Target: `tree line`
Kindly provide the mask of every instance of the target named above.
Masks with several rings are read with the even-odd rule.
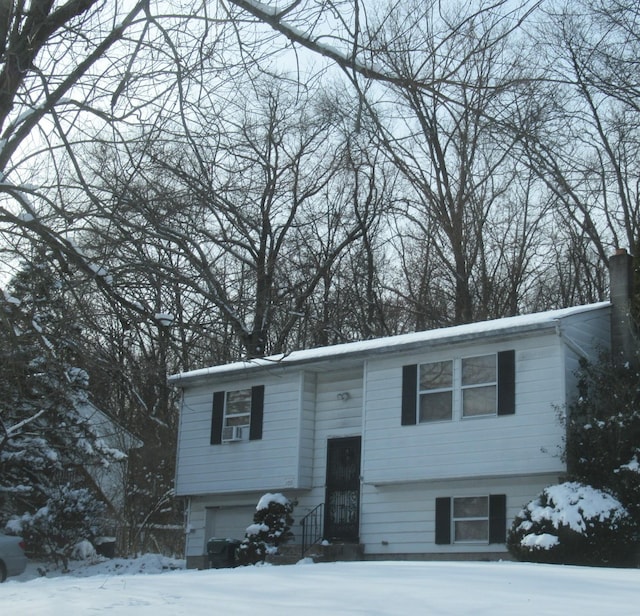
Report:
[[[43,433],[52,413],[32,390],[34,360],[45,358],[65,410],[80,384],[68,375],[87,375],[81,386],[95,403],[145,443],[130,455],[128,526],[175,521],[180,512],[169,502],[179,397],[165,385],[167,373],[290,350],[452,325],[605,299],[608,255],[618,246],[635,251],[639,238],[639,155],[638,6],[629,0],[431,2],[369,3],[358,0],[293,1],[282,6],[235,0],[214,2],[39,0],[0,2],[0,222],[4,299],[2,303],[3,352],[7,358],[1,386],[14,396],[1,409],[2,516],[46,500],[46,488],[28,502],[7,471],[24,432]],[[74,463],[68,433],[53,448],[61,451],[56,471]]]

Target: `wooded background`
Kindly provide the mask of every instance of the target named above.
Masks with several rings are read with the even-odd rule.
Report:
[[[640,236],[640,7],[630,0],[448,2],[436,1],[295,0],[270,4],[244,0],[199,1],[1,0],[0,5],[0,265],[2,271],[0,401],[0,521],[39,502],[45,492],[21,489],[37,481],[52,486],[69,465],[107,460],[109,452],[77,447],[83,436],[66,423],[79,396],[87,396],[145,444],[130,454],[124,518],[132,533],[129,548],[138,550],[149,529],[180,524],[180,505],[171,499],[179,393],[168,388],[166,374],[245,358],[574,305],[607,299],[607,258],[620,246],[635,253]],[[29,453],[39,438],[60,456],[51,466]]]

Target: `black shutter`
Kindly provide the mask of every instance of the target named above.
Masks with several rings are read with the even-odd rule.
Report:
[[[213,394],[212,416],[210,442],[212,444],[221,444],[222,440],[222,432],[224,408],[225,392],[223,391],[218,391]]]
[[[402,400],[401,425],[415,425],[417,421],[416,407],[417,393],[417,376],[418,368],[416,364],[403,366],[402,373]]]
[[[262,439],[263,423],[264,391],[264,385],[261,385],[252,387],[251,392],[251,413],[249,437],[250,440],[258,440]]]
[[[435,543],[440,545],[451,543],[451,498],[447,497],[437,497],[435,503]]]
[[[498,353],[498,415],[509,415],[515,413],[515,351],[511,350]]]
[[[490,495],[489,500],[489,543],[506,543],[506,495]]]

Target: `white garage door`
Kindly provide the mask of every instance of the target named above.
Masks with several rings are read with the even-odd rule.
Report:
[[[246,528],[253,523],[253,516],[255,512],[255,506],[236,506],[233,507],[207,508],[206,515],[206,534],[205,541],[213,537],[226,539],[229,538],[241,540],[244,539]]]

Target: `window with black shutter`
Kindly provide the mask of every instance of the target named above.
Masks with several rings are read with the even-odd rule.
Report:
[[[510,350],[496,353],[402,366],[402,377],[401,425],[413,425],[420,423],[435,422],[474,417],[511,415],[515,413],[516,380],[515,375],[515,350]]]
[[[258,440],[262,439],[264,396],[264,386],[261,385],[243,389],[214,392],[213,399],[210,442],[214,445],[225,443],[230,443],[251,440]]]
[[[447,497],[437,497],[435,503],[435,543],[441,545],[454,543],[477,544],[504,543],[506,539],[506,495]]]

